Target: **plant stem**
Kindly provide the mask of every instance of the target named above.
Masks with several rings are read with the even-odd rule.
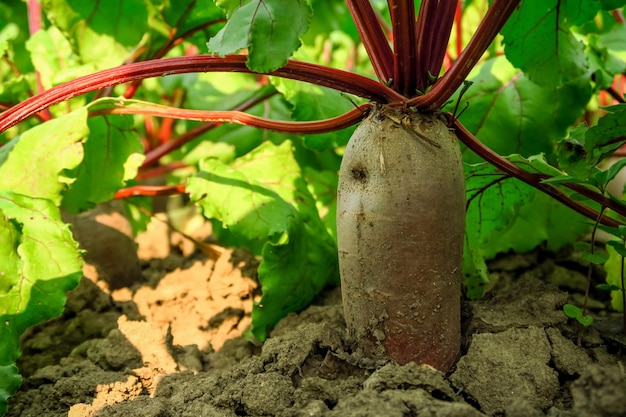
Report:
[[[42,12],[40,0],[27,0],[28,17],[29,31],[30,35],[33,35],[41,29],[41,16]]]
[[[556,187],[542,182],[546,177],[542,175],[530,173],[515,165],[484,145],[468,131],[458,120],[454,119],[452,115],[446,114],[455,130],[457,137],[471,150],[486,161],[492,164],[503,172],[510,175],[547,194],[558,201],[585,216],[593,220],[598,219],[598,212],[595,210],[572,199]],[[623,223],[606,216],[600,216],[601,223],[613,227],[617,227]],[[598,193],[593,193],[589,192],[588,197],[593,200],[599,202]]]
[[[458,58],[449,69],[434,85],[426,94],[410,99],[408,104],[424,110],[429,110],[439,109],[454,93],[460,86],[502,28],[521,0],[494,0],[471,40]]]
[[[222,58],[208,54],[188,57],[179,57],[139,62],[101,71],[81,77],[57,86],[24,101],[0,114],[0,133],[36,113],[52,105],[79,95],[110,86],[143,79],[168,75],[196,72],[234,72],[253,73],[246,67],[247,55],[229,55]],[[290,60],[284,67],[267,74],[312,83],[331,88],[383,103],[404,101],[404,97],[386,86],[369,78],[337,69],[314,64]]]
[[[178,185],[166,186],[151,186],[143,185],[133,186],[121,189],[116,192],[114,199],[123,199],[135,196],[163,196],[181,194],[186,192],[186,184],[176,184]]]
[[[463,46],[463,27],[462,18],[463,12],[461,2],[457,2],[457,7],[455,12],[456,44],[456,54],[457,58],[462,52]]]
[[[180,44],[186,39],[199,31],[207,28],[213,25],[226,22],[226,19],[219,19],[211,21],[190,29],[177,37],[173,37],[156,52],[152,58],[155,59],[163,58],[172,48]],[[124,93],[124,98],[130,98],[134,96],[139,86],[143,80],[137,80],[129,85]],[[136,61],[130,60],[127,63],[135,62]]]
[[[417,77],[417,88],[421,91],[425,91],[433,82],[432,77],[438,77],[442,66],[448,44],[455,15],[457,0],[424,0],[421,4],[418,18],[416,35],[417,55],[420,60]]]
[[[613,87],[610,87],[604,90],[615,100],[619,103],[626,103],[626,101],[624,98],[623,94],[618,93]]]
[[[217,123],[209,122],[191,129],[187,131],[180,136],[174,139],[164,143],[147,152],[146,157],[142,165],[142,168],[150,166],[156,162],[162,157],[172,151],[179,148],[200,135],[220,125]],[[243,111],[247,110],[269,98],[277,92],[274,88],[263,87],[256,91],[254,95],[232,109],[232,110]]]
[[[605,207],[614,211],[614,212],[623,216],[626,216],[626,207],[622,204],[621,204],[598,192],[579,184],[563,183],[562,185],[567,188],[584,196],[596,202],[601,206]],[[551,177],[545,175],[539,175],[543,180]]]
[[[166,165],[163,165],[152,168],[140,170],[135,179],[138,180],[143,180],[151,178],[158,177],[179,169],[187,168],[190,166],[181,161],[177,161]]]
[[[410,97],[415,95],[417,86],[416,80],[419,66],[424,66],[423,60],[416,60],[417,54],[415,43],[415,11],[413,1],[405,1],[389,0],[388,3],[391,17],[393,34],[393,82],[392,88],[405,96]]]
[[[346,4],[354,21],[365,48],[378,78],[383,84],[389,84],[394,73],[394,58],[388,41],[380,25],[376,14],[368,0],[346,0]]]
[[[626,289],[624,286],[624,258],[622,255],[622,265],[620,277],[622,286],[622,318],[623,322],[622,331],[626,336]],[[625,247],[626,245],[626,241],[624,241]]]
[[[284,133],[315,134],[339,130],[356,124],[366,116],[372,104],[366,103],[339,116],[327,119],[314,121],[291,121],[273,120],[239,111],[219,111],[183,109],[145,102],[140,104],[135,102],[121,107],[116,103],[115,107],[103,108],[90,112],[90,117],[112,114],[142,115],[176,119],[200,121],[218,123],[229,123],[243,125]]]
[[[588,302],[590,291],[592,275],[593,267],[594,263],[590,262],[588,267],[586,280],[586,286],[583,304],[582,309],[582,315],[583,317],[587,316]],[[595,243],[596,233],[604,212],[606,208],[602,206],[596,218],[591,234],[591,244],[590,253],[592,256],[595,252]]]
[[[621,10],[620,9],[616,9],[611,12],[612,15],[617,22],[621,24],[626,24],[626,20]]]
[[[41,22],[42,20],[42,10],[40,0],[27,0],[27,7],[29,31],[31,36],[43,28]],[[45,91],[40,72],[36,69],[35,74],[38,94]],[[48,109],[41,110],[41,118],[45,121],[49,120],[53,117]]]

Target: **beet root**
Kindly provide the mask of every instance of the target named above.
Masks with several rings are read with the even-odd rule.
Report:
[[[429,365],[446,372],[456,363],[460,349],[460,326],[461,268],[465,221],[465,185],[460,148],[457,139],[447,126],[442,114],[424,114],[399,107],[381,106],[374,109],[355,131],[345,151],[339,177],[337,217],[338,248],[344,312],[349,333],[357,348],[362,354],[371,359],[391,359],[400,363],[415,362]]]

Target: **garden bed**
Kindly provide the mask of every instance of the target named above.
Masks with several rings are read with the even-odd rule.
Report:
[[[25,378],[21,388],[10,400],[8,416],[125,416],[468,416],[626,416],[625,338],[620,333],[620,316],[597,317],[592,328],[584,329],[564,315],[561,308],[572,296],[577,303],[577,283],[584,281],[583,266],[567,254],[537,252],[527,255],[509,255],[490,263],[493,287],[483,299],[464,304],[464,352],[454,371],[448,376],[420,365],[373,364],[353,356],[348,350],[339,289],[331,289],[310,308],[281,320],[263,346],[255,346],[240,336],[249,324],[252,303],[258,292],[254,271],[256,260],[243,250],[227,250],[216,260],[208,259],[199,251],[184,245],[170,250],[162,227],[145,236],[140,247],[142,279],[131,287],[112,290],[89,268],[78,289],[70,294],[64,315],[25,334],[19,366]],[[593,300],[596,313],[606,308],[603,300]]]

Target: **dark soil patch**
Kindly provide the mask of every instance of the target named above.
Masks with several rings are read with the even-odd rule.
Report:
[[[566,319],[561,309],[569,296],[563,289],[580,279],[580,265],[569,257],[538,253],[503,257],[491,265],[494,288],[480,301],[465,303],[464,354],[449,377],[425,366],[387,364],[373,370],[348,354],[339,290],[330,290],[314,305],[281,321],[263,346],[253,346],[240,336],[250,322],[250,312],[257,285],[250,272],[256,261],[244,252],[227,251],[214,262],[197,251],[179,248],[165,257],[142,261],[142,280],[131,287],[111,291],[96,275],[84,280],[70,296],[64,316],[31,330],[23,339],[23,354],[18,365],[26,377],[20,391],[10,399],[9,417],[99,416],[148,417],[191,416],[403,416],[492,416],[523,417],[626,416],[625,337],[618,335],[620,317],[597,312],[596,326],[582,331],[580,346],[576,343],[582,329]],[[158,234],[149,243],[172,241]],[[603,299],[594,305],[605,308]]]

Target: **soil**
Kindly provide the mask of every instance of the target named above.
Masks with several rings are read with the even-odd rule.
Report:
[[[476,417],[481,416],[533,417],[626,416],[626,339],[621,333],[621,317],[608,312],[606,294],[594,294],[591,302],[594,324],[585,330],[564,315],[561,307],[568,301],[579,305],[586,267],[572,255],[537,251],[529,255],[505,255],[490,264],[492,287],[482,300],[463,303],[463,355],[450,375],[445,375],[429,367],[389,363],[376,367],[349,355],[339,289],[330,289],[309,308],[280,321],[262,347],[251,344],[242,335],[250,323],[251,304],[260,295],[255,275],[256,259],[244,250],[222,250],[220,257],[208,256],[189,240],[169,232],[166,226],[156,220],[139,240],[138,256],[125,248],[114,263],[114,275],[127,263],[132,272],[138,261],[140,276],[127,288],[127,276],[118,281],[93,258],[85,268],[85,276],[76,290],[70,293],[63,317],[33,328],[22,339],[23,354],[18,363],[25,380],[20,390],[10,400],[8,416],[34,417],[77,416],[171,417],[180,416],[390,416]],[[207,237],[207,231],[196,230],[196,239]]]

